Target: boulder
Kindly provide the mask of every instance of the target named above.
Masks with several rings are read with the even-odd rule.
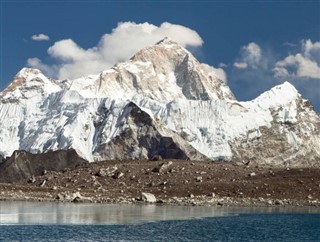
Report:
[[[156,198],[153,194],[149,193],[142,192],[141,195],[140,200],[148,203],[154,203],[156,202]]]
[[[96,174],[96,175],[102,177],[106,177],[104,176],[110,177],[114,176],[117,172],[118,171],[118,167],[116,166],[112,166],[105,168],[101,168]]]
[[[169,169],[169,168],[173,163],[172,161],[168,161],[168,162],[163,163],[153,169],[153,170],[151,171],[160,173],[164,172]]]

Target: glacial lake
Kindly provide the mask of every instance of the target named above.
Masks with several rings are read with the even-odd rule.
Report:
[[[142,205],[83,204],[56,203],[19,202],[0,201],[0,241],[113,241],[233,241],[320,241],[320,208],[248,208],[214,207]]]

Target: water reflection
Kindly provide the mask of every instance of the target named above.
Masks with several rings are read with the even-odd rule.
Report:
[[[48,203],[26,202],[14,202],[0,201],[0,225],[9,224],[128,224],[155,221],[164,220],[175,220],[207,217],[222,216],[234,216],[240,213],[252,213],[287,212],[320,213],[319,209],[313,208],[294,209],[294,208],[239,208],[215,207],[172,206],[142,205],[124,205],[102,204],[90,204]]]

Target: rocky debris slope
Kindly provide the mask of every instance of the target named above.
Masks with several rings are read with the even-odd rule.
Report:
[[[251,101],[245,102],[237,101],[228,86],[215,72],[214,68],[198,62],[188,51],[169,39],[165,39],[155,45],[142,49],[128,61],[118,64],[111,69],[97,74],[73,80],[52,80],[44,76],[40,71],[26,68],[22,69],[7,88],[0,93],[0,155],[10,157],[15,150],[24,150],[36,154],[56,150],[74,149],[83,158],[91,162],[109,159],[148,159],[158,155],[168,158],[176,158],[198,160],[216,160],[250,162],[278,165],[320,166],[320,118],[308,101],[303,99],[294,87],[287,82],[273,88]]]
[[[12,156],[0,164],[0,182],[12,183],[20,180],[28,178],[31,183],[35,181],[34,176],[42,175],[49,171],[62,171],[68,168],[73,169],[80,164],[87,163],[84,159],[80,158],[74,150],[70,150],[66,151],[60,150],[62,151],[56,151],[40,154],[32,154],[25,151],[15,151]]]
[[[320,184],[319,180],[320,168],[287,168],[263,166],[224,163],[198,162],[175,160],[152,161],[144,160],[130,161],[108,161],[85,163],[73,169],[66,169],[60,172],[54,171],[49,171],[45,174],[35,177],[31,183],[29,178],[12,184],[0,184],[0,199],[29,200],[68,202],[126,203],[152,202],[171,204],[238,206],[280,206],[320,206]]]

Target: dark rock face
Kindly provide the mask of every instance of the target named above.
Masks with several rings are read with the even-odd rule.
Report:
[[[62,171],[67,168],[74,168],[79,165],[87,162],[87,161],[79,157],[77,153],[73,150],[61,150],[40,154],[32,154],[25,151],[15,151],[12,156],[0,164],[0,182],[5,182],[10,183],[29,178],[29,177],[42,175],[45,171]]]
[[[184,147],[180,144],[183,141],[177,141],[170,137],[164,136],[161,132],[162,127],[155,123],[147,113],[143,111],[134,103],[130,102],[124,110],[125,115],[123,123],[126,123],[120,134],[112,140],[106,144],[99,146],[96,151],[101,154],[108,160],[122,160],[130,158],[133,159],[151,159],[156,156],[160,156],[165,159],[189,159],[194,157],[202,159],[207,159],[201,154],[200,154],[193,148],[189,145]]]

